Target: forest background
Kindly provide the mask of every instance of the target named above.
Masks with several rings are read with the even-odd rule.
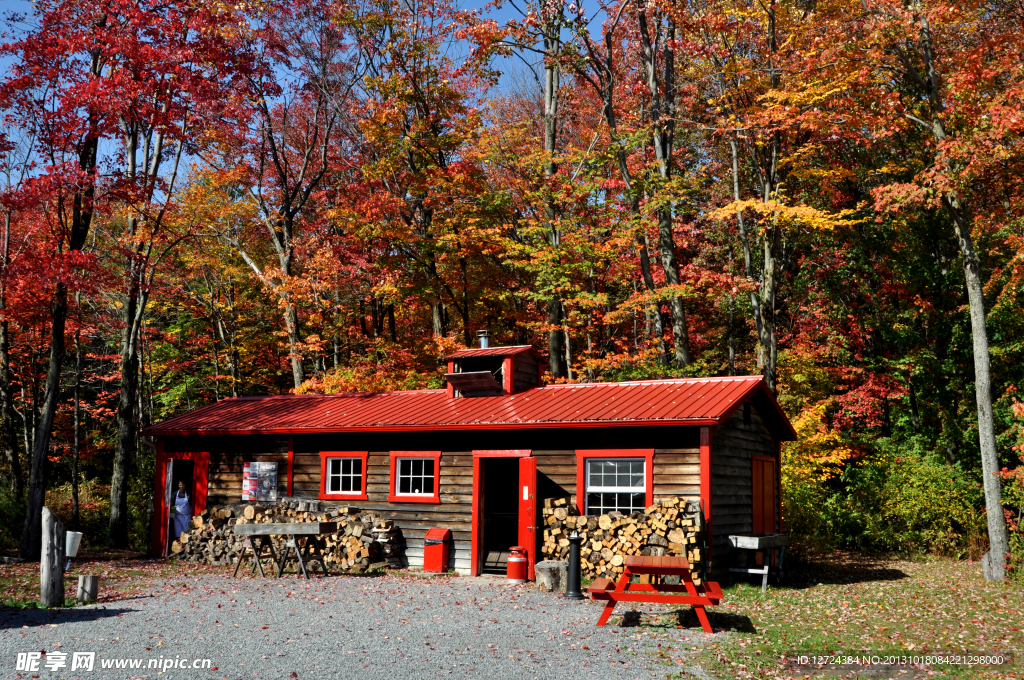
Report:
[[[415,389],[443,385],[441,358],[487,328],[496,344],[534,344],[546,355],[548,383],[763,373],[800,436],[783,450],[783,523],[804,550],[859,549],[980,559],[994,530],[1009,536],[1010,574],[1022,573],[1024,484],[1024,233],[1023,5],[1020,1],[830,0],[623,0],[597,4],[514,2],[470,11],[441,0],[270,0],[236,4],[171,0],[38,0],[23,14],[9,13],[1,47],[0,132],[0,441],[3,447],[0,546],[38,554],[38,507],[48,502],[94,546],[145,549],[154,455],[138,433],[146,425],[222,398],[259,394]]]

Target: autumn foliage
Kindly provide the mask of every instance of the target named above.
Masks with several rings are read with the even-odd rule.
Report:
[[[978,304],[989,347],[995,440],[1012,531],[1020,533],[1019,405],[1013,397],[1024,384],[1024,222],[1021,9],[1013,3],[857,1],[568,4],[562,2],[468,9],[443,0],[422,2],[110,3],[105,15],[76,0],[35,3],[30,25],[11,17],[2,84],[3,251],[0,278],[0,424],[9,507],[20,507],[41,435],[53,485],[79,478],[109,480],[111,465],[127,472],[119,489],[139,538],[150,455],[138,442],[139,427],[216,399],[252,394],[416,389],[442,386],[441,357],[488,328],[495,343],[533,344],[549,358],[549,382],[760,373],[766,376],[801,436],[785,449],[786,517],[813,545],[977,553],[971,537],[982,533],[984,427],[976,406]],[[956,507],[950,522],[913,523],[914,509],[937,494]],[[48,382],[55,332],[67,350]],[[965,262],[978,278],[981,302],[965,286]],[[925,491],[893,496],[894,484]]]

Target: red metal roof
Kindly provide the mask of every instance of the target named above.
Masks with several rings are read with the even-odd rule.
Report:
[[[350,393],[327,395],[294,395],[228,398],[144,429],[146,436],[201,434],[286,434],[304,432],[388,431],[467,430],[664,425],[717,425],[746,400],[753,398],[770,428],[782,440],[795,439],[795,433],[760,375],[735,377],[676,379],[627,382],[548,385],[508,396],[451,398],[444,389],[373,393]]]
[[[526,352],[536,353],[532,345],[520,345],[518,346],[505,346],[482,348],[474,348],[459,350],[445,357],[444,360],[472,357],[499,356],[508,356]]]

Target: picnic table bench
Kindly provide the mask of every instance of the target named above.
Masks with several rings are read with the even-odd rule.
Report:
[[[270,523],[234,525],[236,535],[246,536],[233,576],[236,577],[247,550],[253,551],[253,564],[251,575],[259,568],[261,577],[265,577],[262,560],[269,557],[279,576],[283,575],[284,566],[290,551],[294,550],[302,574],[309,579],[304,557],[318,561],[324,575],[329,575],[323,556],[323,547],[320,536],[337,532],[337,522],[298,522],[294,523]],[[278,562],[270,537],[275,535],[287,537],[282,555]],[[298,537],[305,537],[305,545],[300,547]]]
[[[690,574],[690,565],[684,556],[630,556],[625,559],[623,573],[614,587],[610,579],[600,577],[587,589],[594,600],[607,600],[607,604],[597,622],[597,626],[605,626],[618,602],[647,602],[669,604],[688,604],[692,605],[704,631],[709,633],[713,632],[704,607],[717,605],[724,596],[719,584],[714,582],[705,582],[700,585],[694,584]],[[632,575],[646,574],[651,576],[653,583],[630,583]],[[662,583],[662,576],[679,575],[681,582],[678,586]]]

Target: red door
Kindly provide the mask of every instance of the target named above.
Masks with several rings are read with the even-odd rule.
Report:
[[[753,501],[753,533],[775,533],[775,460],[767,457],[753,456],[753,487],[752,491]]]
[[[520,458],[519,463],[519,535],[518,539],[519,545],[527,549],[528,569],[528,578],[532,581],[535,577],[535,568],[537,548],[537,501],[536,497],[537,479],[537,460],[533,456]]]

